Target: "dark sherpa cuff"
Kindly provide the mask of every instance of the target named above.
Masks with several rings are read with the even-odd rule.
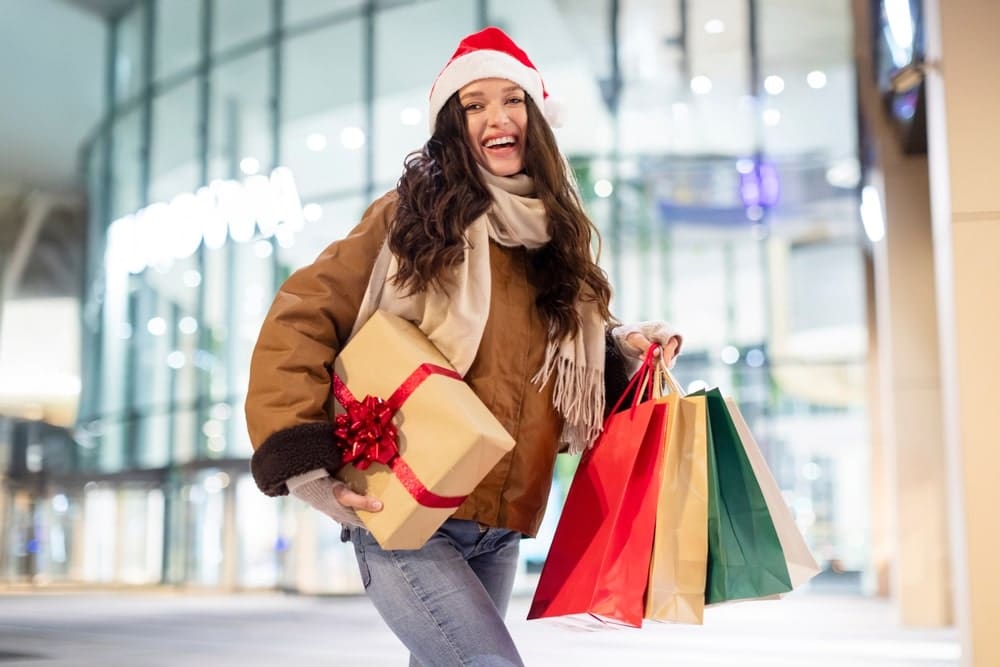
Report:
[[[288,495],[288,490],[285,483],[287,479],[322,467],[332,475],[342,466],[341,452],[334,444],[333,427],[332,423],[310,423],[289,428],[272,434],[254,453],[251,459],[251,471],[256,484],[263,493],[269,496]]]

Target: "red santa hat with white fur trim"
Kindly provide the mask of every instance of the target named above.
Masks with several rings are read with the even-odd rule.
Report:
[[[429,120],[430,130],[433,135],[438,113],[451,96],[467,84],[480,79],[491,78],[503,78],[518,84],[532,99],[553,127],[561,126],[564,114],[563,106],[549,96],[539,72],[523,50],[505,33],[497,27],[488,27],[464,38],[451,58],[439,74],[431,90],[429,101]]]

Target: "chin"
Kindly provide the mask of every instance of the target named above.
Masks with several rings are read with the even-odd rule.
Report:
[[[512,165],[487,165],[487,170],[496,176],[507,177],[513,176],[523,171],[523,165],[517,164]]]

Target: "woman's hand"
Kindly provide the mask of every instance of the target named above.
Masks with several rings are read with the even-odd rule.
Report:
[[[663,321],[646,321],[626,325],[622,325],[613,329],[612,333],[623,353],[634,360],[641,360],[652,343],[657,343],[661,346],[660,353],[667,366],[672,367],[675,359],[681,350],[682,338],[678,331],[668,323]]]
[[[345,484],[338,480],[333,487],[333,495],[335,500],[342,506],[355,510],[359,509],[370,512],[379,512],[382,508],[382,502],[375,497],[359,494],[353,491]]]
[[[655,341],[660,345],[660,348],[654,351],[654,356],[662,356],[668,366],[672,366],[677,355],[681,340],[679,336],[675,335],[668,338],[666,342]],[[638,349],[644,356],[653,342],[640,332],[633,332],[626,336],[625,340],[630,345]]]
[[[361,527],[362,523],[356,512],[359,509],[371,512],[376,512],[382,510],[382,503],[378,499],[353,492],[344,482],[330,477],[325,470],[316,470],[287,480],[287,485],[291,494],[307,503],[341,524]]]

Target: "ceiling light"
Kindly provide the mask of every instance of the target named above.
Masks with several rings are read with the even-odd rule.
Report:
[[[350,150],[355,150],[359,149],[364,145],[366,138],[364,131],[359,127],[345,127],[340,134],[341,143]]]
[[[772,95],[778,95],[784,90],[785,84],[783,80],[780,76],[773,75],[766,77],[764,83],[764,87],[767,92]]]
[[[400,120],[403,125],[410,126],[419,125],[422,115],[419,109],[414,107],[406,107],[400,113]]]
[[[306,142],[307,147],[311,150],[317,152],[324,150],[327,145],[327,139],[325,135],[320,133],[312,133],[307,137]]]
[[[603,198],[609,197],[613,192],[613,185],[608,179],[600,179],[594,183],[594,191],[597,196]]]
[[[819,70],[815,70],[808,73],[806,78],[809,86],[814,89],[820,89],[826,86],[827,82],[827,77],[825,73]]]
[[[720,34],[724,32],[725,28],[725,23],[720,19],[714,18],[707,21],[704,25],[704,30],[710,34]]]
[[[303,216],[306,221],[313,222],[319,220],[322,216],[322,208],[319,204],[311,203],[303,206]]]
[[[696,94],[702,95],[707,94],[712,90],[712,81],[706,76],[700,75],[691,79],[690,86],[692,91]]]
[[[241,160],[239,167],[241,171],[248,176],[256,174],[260,168],[260,163],[256,158],[250,157],[246,157]]]
[[[867,236],[874,243],[878,242],[885,236],[885,222],[880,195],[877,189],[870,185],[862,188],[862,199],[860,207],[861,218]]]

